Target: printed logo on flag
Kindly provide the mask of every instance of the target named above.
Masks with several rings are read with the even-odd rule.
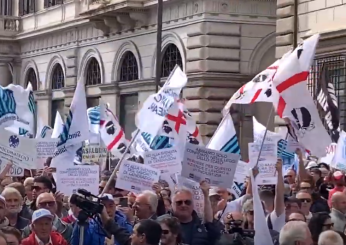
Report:
[[[1,97],[0,104],[0,118],[1,118],[9,114],[16,114],[16,102],[14,96],[13,91],[12,91],[8,89],[4,89],[0,87],[0,99]],[[6,122],[6,119],[5,120]]]
[[[9,141],[9,146],[13,148],[17,148],[18,147],[20,142],[19,138],[15,135],[11,135],[13,136],[10,136]]]
[[[89,109],[88,110],[88,115],[90,122],[90,124],[97,125],[101,124],[100,123],[100,110],[99,112],[100,106],[97,106]]]
[[[72,111],[70,109],[65,123],[63,127],[63,131],[59,136],[59,142],[57,146],[58,147],[64,144],[70,139],[74,139],[80,137],[81,135],[80,131],[78,131],[73,134],[69,134],[69,131],[72,123],[73,117]]]
[[[42,129],[41,134],[41,138],[45,138],[47,133],[47,131],[51,130],[51,128],[47,126],[44,126]]]
[[[294,125],[296,126],[301,137],[304,137],[306,131],[310,131],[314,129],[315,127],[315,125],[313,121],[312,122],[312,117],[308,109],[304,107],[299,107],[301,108],[293,108],[295,109],[291,110],[291,113],[295,119],[295,121]]]
[[[237,136],[235,134],[220,150],[220,151],[229,153],[240,154],[240,148],[238,142]]]

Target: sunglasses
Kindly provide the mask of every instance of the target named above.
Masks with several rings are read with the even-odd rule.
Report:
[[[33,190],[38,191],[42,190],[42,188],[38,186],[32,186],[31,188],[32,192]]]
[[[301,190],[310,190],[312,188],[310,187],[300,187]]]
[[[168,230],[162,230],[162,234],[165,235],[167,235],[171,232]]]
[[[175,202],[177,206],[182,206],[180,205],[185,204],[187,206],[191,206],[192,202],[191,200],[179,200],[181,201],[177,201]]]
[[[46,206],[52,207],[56,204],[55,203],[54,201],[49,201],[47,202],[43,202],[39,203],[39,206],[44,207],[48,207]]]
[[[254,215],[254,210],[249,210],[247,213],[251,215]]]
[[[311,201],[311,199],[307,198],[303,198],[299,199],[301,202],[306,203],[310,203]]]
[[[292,178],[292,175],[285,175],[284,178]]]
[[[328,228],[326,229],[330,229],[333,228],[334,224],[335,223],[331,223],[329,224],[324,224],[321,226]]]

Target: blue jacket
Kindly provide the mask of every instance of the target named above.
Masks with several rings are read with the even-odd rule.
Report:
[[[90,220],[85,226],[84,231],[84,238],[83,245],[104,245],[105,241],[105,234],[101,228],[98,223],[97,224],[94,220]],[[80,230],[80,226],[79,226],[75,223],[74,222],[73,232],[72,234],[71,245],[79,245]]]
[[[115,216],[115,221],[119,226],[123,228],[131,235],[133,231],[133,227],[127,220],[127,218],[125,214],[119,211],[116,211]],[[116,240],[115,243],[117,245],[121,245]]]

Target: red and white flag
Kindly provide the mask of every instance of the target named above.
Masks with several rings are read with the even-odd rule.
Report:
[[[273,83],[280,95],[279,101],[277,105],[277,114],[282,118],[289,118],[291,125],[294,130],[295,136],[304,147],[310,150],[311,154],[320,157],[324,157],[325,148],[331,144],[331,139],[324,127],[321,121],[315,104],[307,87],[307,80],[309,75],[310,67],[315,55],[315,51],[319,40],[319,35],[316,34],[303,42],[292,52],[284,58],[277,68],[276,73],[273,79]]]

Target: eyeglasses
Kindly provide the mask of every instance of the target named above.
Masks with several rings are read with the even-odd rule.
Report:
[[[46,207],[47,206],[52,207],[56,204],[55,203],[54,201],[49,201],[45,202],[41,202],[40,201],[39,206]]]
[[[300,198],[299,200],[303,203],[310,203],[311,201],[311,199],[307,198]]]
[[[334,224],[335,223],[331,223],[329,224],[324,224],[321,226],[328,228],[326,229],[330,229],[333,228]]]
[[[32,192],[33,190],[38,191],[42,190],[43,189],[39,186],[32,186],[31,188]]]
[[[162,230],[162,234],[165,235],[167,235],[171,232],[168,230]]]
[[[181,201],[177,201],[175,202],[177,206],[182,206],[180,205],[185,204],[187,206],[191,206],[192,202],[191,200],[179,200]]]

